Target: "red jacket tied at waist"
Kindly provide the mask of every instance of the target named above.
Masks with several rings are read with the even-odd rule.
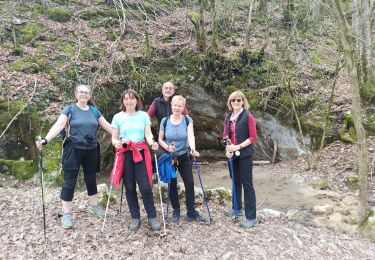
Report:
[[[135,143],[131,142],[126,142],[127,146],[119,149],[116,149],[116,153],[114,161],[114,165],[111,172],[110,176],[110,180],[113,181],[114,186],[118,189],[123,173],[124,161],[124,157],[123,153],[131,149],[132,149],[133,159],[133,163],[138,163],[144,159],[146,166],[147,174],[150,186],[152,185],[152,170],[151,155],[147,143],[144,141]],[[142,155],[138,149],[139,148],[144,150],[144,157],[143,159]]]

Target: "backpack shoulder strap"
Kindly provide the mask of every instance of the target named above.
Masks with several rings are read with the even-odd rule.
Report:
[[[69,111],[67,117],[68,115],[68,120],[70,124],[71,117],[73,116],[74,110],[74,104],[72,103],[70,103],[68,107],[69,107]]]
[[[190,123],[189,119],[187,115],[183,115],[185,119],[186,126],[188,127],[189,123]]]
[[[69,107],[68,119],[64,129],[65,130],[65,134],[64,141],[66,137],[70,137],[70,122],[73,115],[74,109],[74,104],[72,103],[70,103],[68,107]]]
[[[170,115],[168,116],[166,116],[163,124],[164,128],[164,132],[165,130],[167,125],[167,121],[170,120]]]
[[[165,134],[167,123],[170,118],[170,115],[163,118],[164,119],[165,119],[163,123],[164,131],[164,135],[163,139],[165,142],[166,139]]]
[[[185,120],[186,126],[188,126],[190,122],[188,116],[187,115],[183,115]],[[167,121],[171,119],[170,118],[171,115],[168,116],[164,118],[166,118],[166,119],[163,124],[165,130],[167,123]]]
[[[100,115],[97,107],[92,105],[89,105],[89,107],[91,111],[97,120],[99,120]]]

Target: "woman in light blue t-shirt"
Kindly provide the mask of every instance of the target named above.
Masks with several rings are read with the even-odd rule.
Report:
[[[126,197],[132,220],[128,228],[134,232],[138,230],[140,226],[140,211],[136,189],[136,183],[138,185],[148,217],[148,221],[152,230],[156,231],[160,229],[160,224],[157,219],[156,214],[156,210],[154,204],[152,188],[152,170],[150,154],[147,144],[151,146],[153,150],[158,150],[158,143],[154,141],[151,130],[151,123],[147,113],[138,109],[141,107],[141,101],[137,92],[132,89],[127,89],[122,93],[120,101],[122,111],[114,115],[111,125],[113,129],[112,136],[112,143],[117,150],[123,151],[123,170],[122,175],[123,181],[126,191]]]
[[[173,155],[175,164],[183,180],[185,186],[187,214],[185,219],[188,221],[207,221],[195,209],[194,179],[193,178],[191,162],[189,154],[195,157],[199,157],[199,153],[195,150],[195,139],[192,119],[188,116],[181,114],[184,110],[186,102],[185,97],[178,95],[172,98],[171,107],[172,105],[172,115],[162,119],[160,126],[159,137],[159,143],[162,148]],[[180,208],[177,190],[177,179],[173,178],[171,181],[170,190],[170,197],[173,210],[172,222],[178,222],[180,218]]]

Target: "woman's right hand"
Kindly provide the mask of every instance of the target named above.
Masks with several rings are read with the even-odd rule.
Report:
[[[171,144],[172,145],[168,145],[168,147],[167,151],[171,153],[175,152],[175,145]]]
[[[122,148],[123,144],[120,140],[115,141],[113,142],[113,146],[117,149],[118,149]]]
[[[40,150],[42,150],[43,146],[47,144],[48,142],[46,138],[42,138],[38,137],[38,138],[35,143],[36,143],[37,148]]]
[[[226,151],[226,157],[229,159],[233,157],[233,152]]]
[[[42,140],[38,140],[35,142],[38,149],[41,150],[42,150],[43,146],[43,144]]]

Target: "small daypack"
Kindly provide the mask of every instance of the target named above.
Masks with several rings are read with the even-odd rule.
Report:
[[[159,147],[157,151],[157,153],[156,151],[158,157],[165,153],[166,152],[167,152],[160,144]],[[170,117],[171,115],[165,117],[166,119],[163,124],[164,128],[164,135],[163,139],[165,142],[166,138],[165,135],[165,131],[167,124],[168,120],[170,120]],[[187,128],[190,122],[188,116],[183,114],[183,115],[185,119],[186,126]]]
[[[65,140],[65,138],[70,136],[70,121],[73,114],[75,110],[75,103],[74,105],[73,103],[69,105],[69,110],[68,119],[67,123],[65,127],[60,133],[61,138],[64,140]],[[99,116],[100,116],[99,112],[96,106],[90,105],[89,104],[89,108],[90,110],[93,114],[97,121],[99,120]]]
[[[170,116],[172,115],[170,115],[166,117],[166,119],[163,124],[164,128],[165,129],[167,125],[168,120],[170,120]],[[183,115],[185,119],[186,126],[188,126],[190,122],[189,121],[188,117],[185,115]]]
[[[170,120],[170,116],[172,116],[170,115],[164,118],[166,118],[166,119],[163,124],[164,128],[164,133],[167,125],[168,120]],[[189,121],[189,120],[188,116],[187,116],[183,114],[183,115],[185,119],[186,126],[187,128],[190,122]],[[164,141],[165,139],[165,133],[164,135]]]

